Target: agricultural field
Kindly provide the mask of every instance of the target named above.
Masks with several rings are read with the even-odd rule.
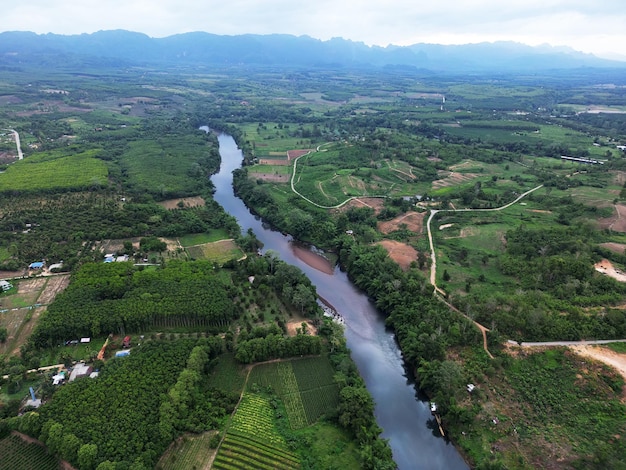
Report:
[[[185,435],[175,441],[161,458],[156,466],[156,470],[184,470],[209,468],[211,461],[215,457],[216,450],[211,448],[210,443],[217,432],[207,432],[200,435]]]
[[[246,376],[247,372],[243,365],[236,361],[232,353],[225,353],[220,356],[218,361],[211,373],[211,382],[214,387],[231,393],[240,394],[246,381]]]
[[[245,257],[245,253],[237,246],[234,240],[229,239],[227,240],[223,240],[191,246],[185,248],[191,259],[204,260],[212,261],[221,264],[223,264],[230,260]]]
[[[261,395],[247,392],[243,397],[226,432],[226,436],[220,446],[213,465],[215,469],[249,468],[270,469],[278,468],[285,469],[292,469],[299,468],[299,458],[289,451],[285,440],[276,427],[276,412],[269,399]]]
[[[272,390],[284,403],[292,429],[299,429],[314,423],[325,413],[336,408],[339,403],[339,395],[337,386],[333,379],[334,371],[327,358],[323,357],[296,359],[290,361],[257,365],[252,370],[248,379],[248,389],[256,386],[263,390]]]
[[[52,455],[47,452],[46,448],[33,442],[27,442],[18,436],[13,434],[0,440],[0,470],[58,470],[62,468],[59,461]]]
[[[54,152],[43,154],[36,154],[15,163],[8,167],[5,172],[0,174],[0,192],[16,191],[31,192],[53,190],[85,189],[106,186],[108,172],[105,162],[96,158],[99,152],[92,150],[67,156],[63,153]]]
[[[300,468],[299,458],[296,455],[282,448],[267,444],[263,438],[257,438],[255,433],[240,433],[236,431],[232,432],[229,431],[220,446],[219,451],[214,461],[212,468],[219,470],[243,469],[250,468],[265,470],[288,470]]]

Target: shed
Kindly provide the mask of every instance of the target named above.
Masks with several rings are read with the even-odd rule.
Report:
[[[0,287],[2,290],[3,291],[7,291],[13,287],[12,284],[5,280],[0,280]]]
[[[77,378],[87,376],[93,371],[92,367],[87,365],[83,363],[77,363],[71,371],[69,381],[71,382],[75,380]]]
[[[120,351],[117,351],[115,355],[115,357],[122,357],[129,356],[130,354],[130,350],[124,350]]]
[[[84,337],[80,339],[80,343],[90,343],[91,339],[88,337]]]
[[[122,346],[125,349],[130,348],[131,342],[131,336],[128,335],[123,339]]]
[[[34,262],[29,265],[29,269],[41,269],[44,267],[45,263],[46,262],[41,261],[39,262]]]

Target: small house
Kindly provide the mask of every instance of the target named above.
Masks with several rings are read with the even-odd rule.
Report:
[[[0,287],[2,290],[3,291],[7,291],[11,289],[13,287],[12,284],[5,280],[0,280]]]
[[[122,346],[125,350],[126,349],[130,348],[131,344],[131,336],[127,336],[123,339]]]
[[[43,269],[45,262],[43,261],[39,261],[41,262],[34,262],[29,265],[29,269]]]
[[[130,354],[130,350],[124,350],[120,351],[117,351],[115,355],[115,357],[122,357],[129,356]]]

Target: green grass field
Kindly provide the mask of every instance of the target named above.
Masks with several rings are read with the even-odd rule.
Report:
[[[222,240],[215,242],[208,243],[187,247],[186,249],[189,255],[192,259],[207,260],[222,264],[233,259],[239,259],[246,255],[232,240]]]
[[[206,244],[230,238],[228,232],[223,229],[216,229],[210,231],[206,233],[188,234],[178,238],[181,245],[185,248],[196,245]]]

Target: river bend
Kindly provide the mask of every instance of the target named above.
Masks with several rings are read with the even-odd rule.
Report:
[[[353,358],[375,402],[375,414],[377,422],[383,430],[382,436],[389,440],[395,462],[401,470],[425,469],[430,470],[464,470],[469,468],[455,448],[440,437],[434,427],[428,404],[420,397],[411,374],[407,372],[402,356],[392,331],[386,328],[383,317],[365,295],[352,284],[345,273],[336,268],[332,274],[327,274],[309,266],[296,256],[291,238],[271,229],[257,217],[253,215],[241,200],[234,195],[232,184],[232,171],[241,166],[243,155],[231,136],[222,133],[218,137],[221,162],[220,171],[211,177],[216,189],[214,198],[225,210],[236,218],[244,233],[250,228],[264,245],[263,251],[275,250],[284,261],[300,268],[316,287],[318,294],[330,303],[346,321],[345,336]]]

